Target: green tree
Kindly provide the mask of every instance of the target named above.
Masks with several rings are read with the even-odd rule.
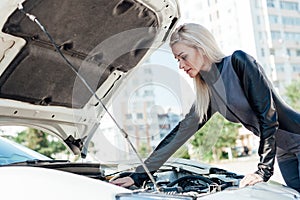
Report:
[[[236,143],[236,139],[238,135],[238,129],[242,125],[227,121],[224,117],[219,114],[215,114],[199,131],[197,131],[190,141],[194,153],[197,159],[209,161],[223,159],[227,157],[223,153],[223,149],[226,147],[233,147]]]
[[[295,109],[298,110],[300,110],[300,80],[296,81],[292,81],[292,83],[286,87],[286,90],[285,95],[287,99],[287,103]]]
[[[147,156],[151,150],[150,149],[148,145],[144,142],[142,142],[138,149],[138,152],[141,157],[147,157]]]
[[[66,147],[65,147],[63,143],[60,142],[55,140],[54,137],[40,130],[30,128],[27,129],[19,133],[18,134],[14,139],[16,142],[21,144],[42,154],[52,158],[57,153],[63,152],[67,153]]]
[[[238,130],[241,126],[241,124],[233,123],[228,121],[224,119],[224,125],[222,130],[214,147],[216,151],[216,155],[218,159],[228,158],[228,155],[224,154],[223,148],[226,147],[231,148],[235,146],[236,144],[236,140],[238,136]]]

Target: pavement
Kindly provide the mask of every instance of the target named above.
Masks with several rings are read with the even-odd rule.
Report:
[[[257,156],[248,156],[246,157],[236,158],[232,160],[221,161],[216,163],[210,163],[213,165],[217,167],[219,167],[235,173],[237,174],[241,174],[243,175],[251,173],[257,170],[257,165],[259,161],[259,157]],[[284,185],[286,185],[281,175],[277,162],[275,162],[274,169],[274,175],[269,179],[275,181]]]

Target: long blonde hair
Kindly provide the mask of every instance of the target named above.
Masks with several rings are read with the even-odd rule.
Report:
[[[188,46],[198,49],[201,49],[208,60],[210,64],[220,62],[225,56],[220,49],[217,44],[214,37],[206,28],[199,24],[188,23],[182,25],[175,29],[170,38],[170,46],[171,46],[178,42],[183,43]],[[210,100],[210,94],[209,87],[200,75],[199,75],[194,78],[194,84],[196,92],[196,101],[195,105],[201,122],[206,119],[207,115],[207,111],[209,106]]]

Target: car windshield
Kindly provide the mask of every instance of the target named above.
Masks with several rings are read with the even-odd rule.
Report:
[[[11,141],[7,139],[0,137],[0,165],[5,165],[14,163],[19,162],[23,162],[29,160],[50,160],[52,159],[36,152],[21,145],[17,143]]]

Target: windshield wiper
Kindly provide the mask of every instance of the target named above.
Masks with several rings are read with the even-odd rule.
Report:
[[[4,166],[22,165],[32,165],[44,163],[68,163],[71,161],[67,160],[45,160],[31,159],[33,160],[28,160],[24,161],[11,163],[7,165]]]

